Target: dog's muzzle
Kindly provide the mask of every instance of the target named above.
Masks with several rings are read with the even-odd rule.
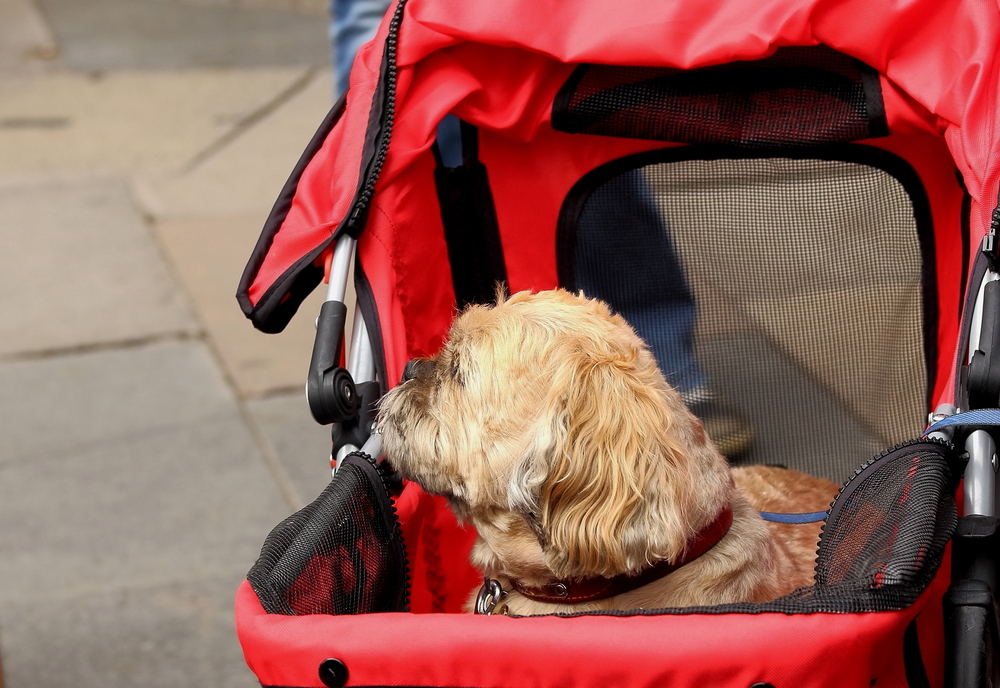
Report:
[[[433,361],[427,359],[415,358],[409,361],[405,364],[400,383],[402,384],[419,377],[424,376],[431,372],[434,366]]]

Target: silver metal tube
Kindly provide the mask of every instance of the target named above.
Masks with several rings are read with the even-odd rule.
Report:
[[[996,450],[993,440],[987,432],[978,430],[971,433],[966,442],[966,449],[970,456],[964,477],[964,514],[994,517],[996,512]]]
[[[371,435],[362,448],[362,451],[377,460],[382,457],[382,438],[381,433],[376,432]]]
[[[356,240],[345,234],[338,239],[333,254],[326,297],[326,301],[335,301],[345,303],[351,264],[353,260],[356,244]],[[345,445],[338,451],[334,461],[332,471],[335,472],[346,455],[358,449],[352,445]]]
[[[333,472],[336,473],[345,457],[349,454],[358,450],[358,449],[355,445],[346,444],[337,452],[334,463]]]
[[[380,433],[376,432],[371,435],[360,450],[376,460],[382,457],[382,438]],[[352,445],[344,445],[337,453],[334,465],[333,472],[335,473],[340,466],[344,458],[349,454],[358,450],[358,448]]]
[[[375,381],[375,366],[371,343],[366,325],[360,307],[356,307],[352,335],[352,339],[349,351],[348,369],[356,383]]]
[[[338,239],[334,251],[327,290],[326,301],[337,301],[343,303],[345,299],[347,289],[349,272],[354,255],[354,251],[356,243],[355,239],[345,234]]]
[[[348,370],[356,383],[374,381],[375,373],[374,356],[366,325],[360,308],[356,307],[351,346],[349,351]],[[377,434],[370,437],[362,450],[378,459],[377,453],[381,451],[381,437]],[[359,450],[355,445],[345,445],[336,453],[334,473],[344,459],[349,453]],[[375,437],[377,437],[377,448],[375,453],[366,449]]]

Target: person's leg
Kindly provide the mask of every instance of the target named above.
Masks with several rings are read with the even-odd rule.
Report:
[[[376,32],[377,28],[389,5],[389,0],[331,0],[330,7],[332,19],[330,27],[330,34],[333,50],[333,58],[335,99],[339,97],[347,89],[351,67],[356,53],[360,46],[372,39]]]
[[[609,181],[592,193],[579,219],[575,260],[577,285],[586,295],[604,300],[629,322],[650,347],[662,372],[692,411],[703,421],[706,431],[724,455],[734,457],[746,451],[752,438],[750,426],[739,414],[716,403],[706,374],[696,356],[694,342],[697,308],[670,234],[667,219],[660,211],[642,170],[634,170]]]
[[[606,301],[632,325],[651,348],[664,375],[689,403],[693,403],[707,386],[707,379],[694,353],[694,330],[697,314],[695,303],[669,234],[666,220],[659,211],[641,170],[634,170],[609,181],[592,193],[581,216],[577,234],[576,275],[577,286],[586,294]]]

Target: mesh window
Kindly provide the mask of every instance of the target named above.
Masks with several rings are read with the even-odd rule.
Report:
[[[408,589],[407,562],[398,523],[385,486],[382,470],[361,455],[348,455],[332,481],[316,500],[278,525],[266,538],[259,559],[246,576],[267,613],[290,615],[321,614],[355,614],[406,610]]]
[[[552,116],[553,127],[560,131],[689,143],[717,143],[755,148],[814,145],[853,141],[888,135],[878,75],[873,69],[825,46],[784,47],[768,58],[688,70],[584,64],[578,68],[556,96]]]
[[[650,346],[667,378],[701,418],[718,412],[741,420],[752,436],[749,448],[734,455],[723,449],[733,463],[778,464],[842,482],[864,457],[921,433],[924,427],[934,353],[936,318],[929,209],[915,173],[896,157],[867,147],[843,146],[826,157],[709,157],[705,150],[675,149],[632,156],[594,171],[579,183],[564,203],[559,229],[560,279],[563,286],[606,301],[629,321]]]

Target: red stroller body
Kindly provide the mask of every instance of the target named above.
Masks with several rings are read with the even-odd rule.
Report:
[[[995,496],[989,464],[994,451],[987,420],[948,436],[959,449],[928,439],[897,447],[851,473],[877,450],[922,435],[929,412],[991,408],[1000,405],[1000,373],[992,373],[991,334],[1000,327],[995,214],[1000,168],[995,123],[1000,10],[971,2],[852,3],[839,0],[721,0],[715,4],[432,0],[396,0],[374,40],[358,53],[348,93],[322,125],[275,205],[241,282],[238,299],[258,329],[279,332],[323,277],[325,259],[334,249],[332,289],[356,253],[357,314],[349,377],[339,367],[342,306],[319,329],[309,398],[315,415],[334,425],[335,450],[362,447],[370,430],[371,404],[400,377],[406,360],[437,351],[457,306],[489,299],[498,280],[511,290],[580,289],[610,301],[656,349],[663,291],[672,289],[697,304],[694,344],[715,393],[750,415],[758,437],[746,461],[776,462],[840,481],[852,477],[827,522],[815,591],[767,604],[530,618],[496,618],[459,613],[480,578],[466,561],[474,534],[458,525],[444,503],[409,483],[393,501],[409,560],[409,610],[356,614],[319,599],[344,582],[343,563],[332,550],[311,550],[280,576],[288,606],[279,610],[262,598],[274,583],[255,576],[237,594],[237,626],[247,661],[264,686],[656,686],[977,685],[994,671]],[[448,114],[461,120],[462,160],[451,165],[435,141]],[[331,502],[325,497],[285,525],[285,546]],[[649,265],[667,246],[685,280],[679,286]],[[650,219],[668,239],[656,249],[628,232]],[[342,388],[347,378],[351,399],[324,407],[318,396],[324,386]],[[951,500],[965,469],[964,507]]]

